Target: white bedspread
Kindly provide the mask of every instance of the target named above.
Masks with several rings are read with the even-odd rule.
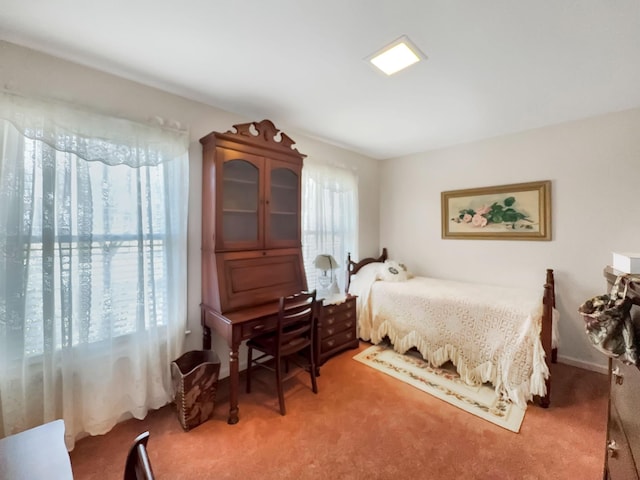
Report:
[[[545,396],[546,392],[545,380],[549,374],[540,338],[542,307],[542,288],[535,290],[489,286],[423,277],[416,277],[404,282],[388,282],[362,278],[352,284],[349,292],[358,295],[359,337],[377,344],[387,335],[397,351],[403,353],[414,346],[433,366],[439,366],[450,360],[467,383],[474,384],[491,382],[499,393],[522,407],[535,395]]]

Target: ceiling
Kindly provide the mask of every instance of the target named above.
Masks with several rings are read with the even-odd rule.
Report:
[[[294,130],[377,159],[394,157],[640,106],[640,2],[636,0],[357,0],[152,0],[0,0],[0,38],[190,98],[256,120],[268,118],[284,131]],[[364,58],[405,34],[427,55],[428,59],[389,78],[373,69]]]

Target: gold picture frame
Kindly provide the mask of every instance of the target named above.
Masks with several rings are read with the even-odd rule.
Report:
[[[441,192],[442,218],[442,239],[531,240],[551,241],[551,180],[451,191]]]

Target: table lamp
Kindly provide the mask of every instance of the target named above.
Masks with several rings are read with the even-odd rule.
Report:
[[[319,278],[318,282],[320,286],[319,291],[320,295],[331,295],[339,293],[339,288],[336,280],[333,275],[333,270],[338,268],[339,264],[331,254],[319,254],[314,261],[314,266],[323,271],[323,275]],[[326,275],[329,270],[331,272],[330,277]]]

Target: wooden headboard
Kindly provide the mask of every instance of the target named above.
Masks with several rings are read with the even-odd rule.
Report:
[[[347,255],[347,277],[345,290],[348,294],[351,276],[356,274],[362,267],[371,263],[378,262],[383,262],[387,260],[387,249],[383,247],[381,256],[377,258],[365,258],[358,262],[351,261],[350,251]]]

